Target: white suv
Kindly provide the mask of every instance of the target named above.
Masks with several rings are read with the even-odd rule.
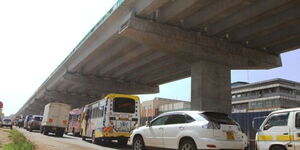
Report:
[[[129,142],[133,150],[142,150],[147,147],[154,148],[162,148],[173,149],[186,150],[209,149],[244,149],[247,145],[247,139],[246,135],[242,133],[239,126],[236,122],[229,118],[227,114],[212,112],[190,111],[178,111],[176,112],[171,112],[165,113],[157,117],[145,126],[135,129],[132,133]]]

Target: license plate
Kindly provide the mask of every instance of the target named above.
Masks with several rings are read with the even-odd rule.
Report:
[[[233,132],[227,132],[227,139],[230,140],[234,140],[234,136]]]

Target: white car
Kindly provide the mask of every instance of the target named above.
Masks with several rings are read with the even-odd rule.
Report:
[[[212,112],[190,111],[178,111],[174,112],[170,112],[162,114],[157,117],[145,126],[140,127],[134,130],[131,135],[129,142],[133,150],[142,150],[146,148],[155,148],[153,149],[161,148],[172,149],[187,150],[210,149],[244,149],[247,145],[245,134],[243,134],[238,124],[233,120],[229,118],[227,114]]]
[[[2,124],[1,122],[1,127],[8,127],[12,129],[12,120],[10,119],[3,119]]]

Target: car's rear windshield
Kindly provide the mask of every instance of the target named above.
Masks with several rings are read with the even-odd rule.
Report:
[[[12,120],[10,119],[5,119],[2,121],[9,122]]]
[[[121,98],[114,98],[113,103],[113,110],[114,112],[127,113],[135,113],[135,108],[136,108],[135,104],[135,100],[134,100],[130,98],[125,98],[119,97]]]
[[[43,118],[41,117],[34,117],[34,120],[37,121],[42,121]]]
[[[220,124],[226,124],[233,125],[237,125],[237,123],[226,114],[214,112],[206,112],[198,114],[202,116],[205,118],[209,121]]]

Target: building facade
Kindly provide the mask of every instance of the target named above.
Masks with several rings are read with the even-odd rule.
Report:
[[[145,101],[141,103],[141,112],[141,124],[143,124],[147,121],[149,121],[156,117],[157,116],[164,111],[169,111],[173,111],[174,108],[179,109],[177,110],[181,109],[180,106],[186,106],[184,105],[179,105],[181,104],[173,105],[173,104],[186,102],[186,101],[163,98],[157,97],[152,100]],[[188,101],[187,103],[189,103]],[[172,110],[171,109],[172,107]]]
[[[245,83],[240,84],[232,87],[232,113],[243,112],[251,112],[268,111],[272,111],[280,109],[291,108],[296,107],[300,107],[300,83],[288,80],[282,79],[271,79],[273,80],[268,80],[249,84]],[[238,84],[233,83],[234,86]]]
[[[164,104],[159,106],[159,112],[160,114],[165,112],[174,111],[190,110],[191,106],[191,103],[186,101],[180,101],[182,102],[177,102],[168,104]]]
[[[262,112],[271,111],[288,108],[300,107],[300,83],[298,82],[282,79],[274,79],[258,82],[252,83],[242,82],[238,82],[232,83],[232,113],[257,112]],[[170,99],[162,98],[157,97],[152,100],[141,102],[141,123],[144,124],[147,120],[151,120],[155,117],[162,113],[170,111],[186,110],[190,110],[191,106],[190,102],[186,101]]]

